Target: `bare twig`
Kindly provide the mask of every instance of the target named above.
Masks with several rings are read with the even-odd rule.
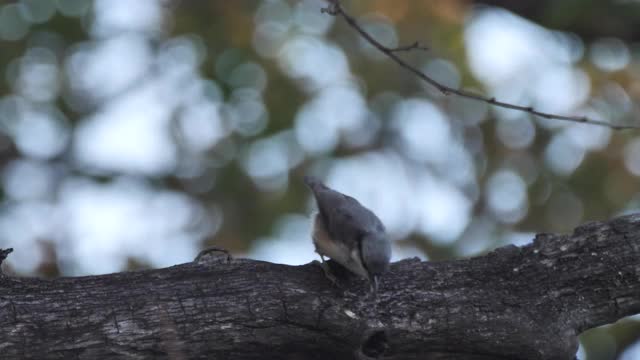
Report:
[[[418,41],[417,41],[410,45],[402,46],[401,46],[394,48],[389,49],[390,52],[399,52],[415,50],[429,51],[429,48],[425,46],[420,45]]]
[[[422,49],[417,42],[407,46],[395,48],[389,48],[383,45],[374,38],[359,25],[353,16],[344,11],[339,0],[324,0],[330,3],[328,7],[321,10],[322,12],[335,16],[340,16],[363,38],[369,43],[390,58],[400,66],[412,73],[425,82],[429,84],[445,95],[452,95],[484,102],[495,106],[524,112],[547,119],[551,119],[581,123],[602,126],[617,130],[628,129],[640,129],[640,125],[616,125],[604,120],[592,119],[585,116],[570,116],[544,112],[536,110],[532,107],[523,106],[497,100],[493,97],[490,98],[480,94],[465,90],[453,88],[440,83],[406,62],[394,53],[401,51],[409,51],[415,49]]]

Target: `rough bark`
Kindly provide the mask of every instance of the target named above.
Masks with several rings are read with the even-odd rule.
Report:
[[[362,280],[342,276],[338,288],[329,282],[318,265],[289,266],[245,259],[232,259],[221,253],[205,255],[194,262],[163,269],[48,280],[29,278],[0,277],[0,349],[3,359],[98,359],[102,358],[241,359],[340,359],[363,358],[408,359],[572,359],[577,349],[577,335],[586,329],[615,321],[624,316],[640,313],[640,213],[601,223],[590,223],[577,228],[572,235],[541,234],[525,247],[506,246],[478,258],[433,263],[410,259],[394,263],[382,282],[377,296],[370,295],[368,284]]]

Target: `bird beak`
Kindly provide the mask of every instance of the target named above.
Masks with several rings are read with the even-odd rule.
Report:
[[[372,276],[371,286],[372,288],[372,292],[377,294],[378,288],[379,278],[377,275],[373,275],[375,276]]]

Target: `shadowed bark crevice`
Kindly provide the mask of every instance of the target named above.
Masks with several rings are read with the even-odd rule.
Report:
[[[233,259],[220,248],[201,254],[197,261],[162,269],[49,280],[0,276],[0,347],[3,359],[36,358],[40,359],[153,358],[188,359],[358,359],[573,359],[577,348],[577,335],[586,329],[613,322],[624,316],[640,313],[640,215],[629,215],[606,222],[590,223],[577,228],[572,235],[538,234],[531,244],[522,247],[506,246],[480,257],[435,263],[409,259],[394,263],[382,279],[377,297],[371,294],[366,280],[344,276],[336,287],[328,280],[318,264],[291,266],[244,259]]]

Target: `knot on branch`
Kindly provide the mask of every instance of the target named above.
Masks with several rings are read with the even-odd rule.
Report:
[[[365,339],[361,347],[360,351],[365,359],[374,359],[381,358],[386,353],[389,348],[388,340],[386,332],[383,330],[378,330],[369,334]]]
[[[194,262],[200,265],[208,265],[216,263],[227,263],[231,261],[232,257],[228,251],[224,249],[216,247],[211,247],[200,252],[195,259]]]
[[[327,7],[321,8],[321,13],[325,13],[334,16],[338,15],[340,12],[340,5],[338,1],[336,0],[327,0],[329,4]]]

